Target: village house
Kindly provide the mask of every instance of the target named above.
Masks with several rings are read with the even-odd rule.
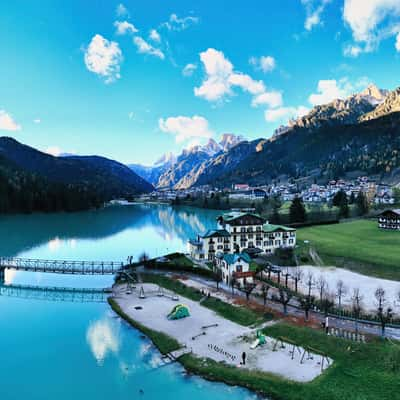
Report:
[[[254,273],[250,268],[251,262],[250,256],[246,253],[241,253],[237,254],[217,254],[215,261],[215,268],[220,269],[222,281],[229,286],[233,283],[240,286],[244,286],[248,283],[253,283]]]
[[[379,214],[378,219],[379,228],[383,229],[394,230],[400,230],[400,209],[392,209],[390,210],[386,210]]]
[[[227,254],[232,253],[238,254],[245,252],[251,255],[262,253],[270,254],[274,253],[277,248],[294,248],[296,244],[296,229],[283,226],[270,224],[259,215],[247,212],[231,212],[217,217],[218,229],[208,231],[194,239],[189,240],[189,252],[192,258],[199,260],[214,260],[217,253]]]
[[[234,199],[251,200],[264,199],[267,195],[267,194],[264,190],[258,189],[252,189],[250,190],[246,190],[236,191],[229,193],[229,199]]]

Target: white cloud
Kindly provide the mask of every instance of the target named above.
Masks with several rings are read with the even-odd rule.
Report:
[[[33,122],[36,124],[40,124],[41,123],[41,119],[37,118],[38,119],[34,119]]]
[[[338,80],[330,79],[332,80],[319,80],[317,87],[317,92],[310,95],[308,99],[313,106],[322,104],[326,104],[336,99],[342,99],[347,97],[356,92],[366,88],[371,82],[368,77],[363,76],[352,82],[346,77],[344,77]]]
[[[288,119],[301,117],[307,114],[309,110],[303,106],[297,107],[282,107],[274,109],[270,109],[265,111],[265,120],[268,122],[285,121],[285,123]]]
[[[241,88],[241,89],[250,93],[253,95],[257,95],[265,92],[265,84],[261,81],[256,81],[252,79],[249,75],[241,73],[233,73],[228,77],[228,82],[233,86],[237,86]]]
[[[262,56],[259,58],[255,57],[251,57],[248,62],[256,68],[261,70],[265,73],[270,72],[274,70],[276,66],[276,61],[274,57],[270,56]]]
[[[129,12],[127,8],[121,3],[117,5],[116,10],[116,15],[120,17],[129,17]]]
[[[321,16],[327,4],[331,2],[331,0],[300,0],[305,7],[306,13],[306,18],[304,26],[307,31],[311,31],[314,27],[322,24]]]
[[[157,30],[153,29],[150,31],[149,38],[155,42],[160,43],[161,41],[161,37]]]
[[[396,41],[395,46],[397,51],[400,52],[400,34],[399,32],[396,38]]]
[[[283,105],[283,101],[281,92],[277,91],[266,91],[253,98],[252,102],[252,106],[255,107],[262,105],[265,105],[271,108],[275,108],[280,107]]]
[[[311,104],[315,106],[316,105],[325,104],[337,99],[345,97],[347,93],[344,88],[340,86],[336,80],[320,80],[318,83],[318,87],[317,89],[318,93],[314,93],[310,95],[308,99]]]
[[[222,99],[228,95],[233,95],[232,88],[236,86],[253,95],[257,95],[262,93],[266,90],[263,82],[253,80],[249,75],[238,72],[234,72],[232,63],[226,58],[222,52],[212,48],[200,53],[200,59],[204,67],[206,75],[200,87],[195,87],[194,92],[197,97],[201,97],[209,101],[217,101]]]
[[[123,58],[118,43],[106,39],[98,33],[92,39],[85,53],[84,58],[86,66],[89,71],[93,72],[101,77],[105,80],[105,83],[110,83],[120,78],[120,64]]]
[[[175,14],[171,14],[169,20],[161,25],[164,26],[169,30],[181,31],[186,29],[192,25],[196,24],[200,21],[198,17],[189,16],[180,18]]]
[[[187,76],[192,76],[194,72],[197,68],[197,65],[192,63],[188,63],[183,69],[182,72],[183,75],[189,77]]]
[[[108,353],[117,353],[120,346],[118,334],[118,330],[113,326],[109,320],[105,319],[90,323],[86,336],[87,341],[95,358],[101,366],[104,360]]]
[[[120,35],[124,35],[128,33],[132,33],[131,34],[138,32],[138,30],[133,24],[126,21],[116,21],[115,20],[114,25],[116,28],[116,34]]]
[[[360,46],[356,45],[349,44],[344,47],[343,54],[348,57],[353,57],[355,58],[359,56],[363,51],[363,50]]]
[[[213,136],[213,132],[209,127],[208,121],[203,117],[196,115],[192,117],[180,116],[174,117],[170,117],[166,119],[160,118],[159,121],[159,127],[163,132],[170,133],[174,135],[178,143],[185,141],[189,139],[202,138],[209,138]]]
[[[15,121],[11,115],[4,110],[0,110],[0,130],[15,131],[21,130],[21,126]]]
[[[161,59],[164,59],[165,57],[164,53],[159,49],[154,47],[143,39],[143,38],[139,36],[135,36],[133,40],[134,43],[137,47],[139,53],[148,54],[157,57]]]
[[[345,55],[349,55],[354,57],[358,55],[362,52],[369,52],[373,51],[378,47],[380,42],[385,39],[397,35],[400,31],[400,0],[344,0],[343,15],[343,19],[351,29],[354,41],[363,45],[363,47],[359,46],[359,50],[351,52],[345,50]]]

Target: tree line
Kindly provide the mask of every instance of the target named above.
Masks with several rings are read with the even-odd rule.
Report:
[[[20,213],[43,212],[70,211],[76,211],[99,207],[103,204],[104,200],[93,190],[89,187],[50,182],[36,175],[24,171],[2,168],[0,171],[0,213]]]

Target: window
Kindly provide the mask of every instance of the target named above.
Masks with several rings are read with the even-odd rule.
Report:
[[[238,273],[242,272],[243,268],[242,269],[242,265],[237,265],[236,270],[236,272],[240,272]]]
[[[218,239],[218,242],[222,242],[223,240],[223,238],[222,237],[218,237],[217,241]]]

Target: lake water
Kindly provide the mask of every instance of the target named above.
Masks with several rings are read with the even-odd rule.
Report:
[[[159,354],[146,338],[115,315],[105,303],[69,302],[62,294],[50,297],[43,291],[34,299],[30,292],[27,300],[19,291],[16,297],[0,296],[0,400],[127,399],[149,399],[194,400],[208,398],[215,400],[256,399],[255,395],[243,389],[205,381],[200,378],[187,376],[179,364],[160,367],[161,362]],[[29,215],[0,217],[0,255],[34,258],[125,261],[130,254],[135,258],[144,251],[153,256],[179,250],[185,250],[187,238],[214,226],[217,213],[213,211],[150,205],[134,205],[136,206],[110,207],[102,210],[70,214]],[[7,271],[6,283],[10,285],[24,284],[46,286],[102,287],[112,285],[112,277],[89,277],[15,272]]]

